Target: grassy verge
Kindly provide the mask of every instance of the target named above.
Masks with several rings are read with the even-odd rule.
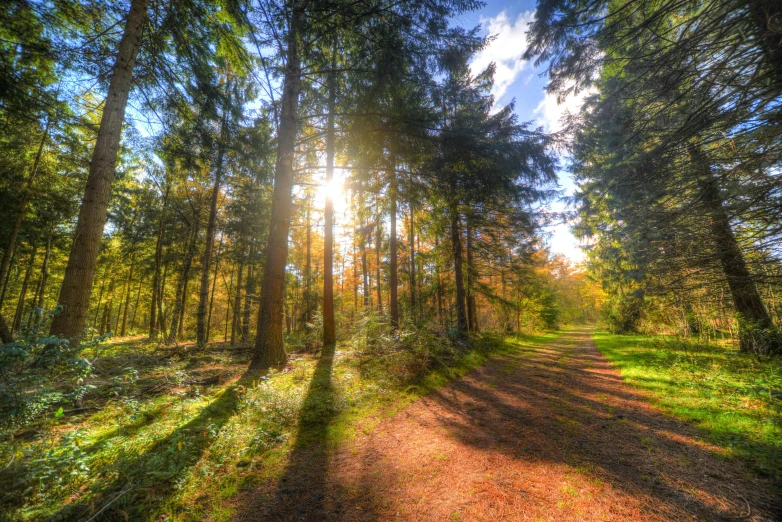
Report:
[[[636,387],[649,391],[662,409],[675,416],[693,423],[703,431],[704,439],[725,449],[725,454],[745,459],[757,471],[778,481],[782,481],[782,363],[779,359],[765,360],[742,354],[732,347],[711,345],[705,346],[686,341],[672,341],[650,336],[617,336],[598,330],[594,336],[598,349],[619,368],[624,379]]]
[[[475,339],[467,352],[451,352],[447,361],[426,365],[436,369],[418,373],[409,366],[422,358],[399,350],[377,355],[346,345],[325,368],[322,359],[300,355],[282,372],[274,372],[255,382],[237,381],[243,365],[242,355],[230,351],[177,358],[156,356],[153,348],[133,343],[106,350],[110,361],[127,356],[144,359],[146,369],[137,381],[145,384],[105,389],[117,396],[110,401],[103,397],[98,412],[69,417],[51,416],[22,432],[22,436],[6,440],[0,454],[0,520],[58,520],[85,519],[105,508],[98,520],[228,520],[233,512],[231,499],[241,490],[282,473],[293,446],[318,442],[330,447],[372,429],[383,418],[397,412],[421,396],[484,363],[492,354],[533,349],[558,334],[548,334],[534,337],[520,337],[508,343],[490,335]],[[222,384],[210,386],[192,383],[205,371],[233,375]],[[302,425],[321,424],[316,440],[307,440]],[[107,364],[120,372],[133,361]],[[167,385],[160,387],[154,377]]]

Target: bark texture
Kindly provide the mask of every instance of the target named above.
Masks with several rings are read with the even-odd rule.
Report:
[[[62,307],[61,313],[55,316],[51,326],[50,334],[62,336],[77,343],[83,333],[95,271],[99,246],[106,221],[111,186],[114,179],[118,152],[125,112],[133,77],[133,71],[140,46],[143,28],[147,19],[147,0],[132,0],[113,69],[92,159],[69,258],[60,292],[59,303]]]
[[[467,280],[467,303],[468,327],[470,332],[479,332],[477,316],[477,306],[475,292],[476,271],[474,263],[473,232],[474,231],[468,217],[466,232]]]
[[[192,217],[191,228],[191,234],[189,243],[184,254],[182,270],[177,285],[177,289],[169,334],[166,340],[169,343],[174,343],[181,335],[183,327],[183,320],[187,294],[187,287],[193,256],[194,256],[200,227],[200,213],[197,209]]]
[[[398,256],[397,233],[397,194],[398,184],[396,174],[396,158],[392,151],[389,158],[389,168],[390,184],[389,188],[390,210],[390,230],[389,247],[390,251],[389,256],[389,284],[390,304],[389,302],[390,321],[392,328],[398,328],[399,324],[398,281]]]
[[[207,324],[206,319],[209,294],[210,272],[216,225],[217,203],[219,196],[224,154],[224,145],[223,141],[225,137],[226,117],[224,116],[222,124],[221,141],[218,147],[217,160],[215,171],[215,180],[211,196],[209,214],[206,233],[206,241],[201,266],[201,273],[199,297],[199,302],[197,312],[197,347],[205,347],[207,340]]]
[[[697,145],[690,145],[687,150],[698,172],[698,185],[700,196],[708,214],[709,226],[716,254],[720,265],[728,284],[736,311],[739,315],[740,329],[740,349],[744,352],[759,354],[779,353],[782,349],[782,341],[761,298],[756,282],[749,270],[741,248],[735,236],[720,190],[718,181],[712,172],[705,154]]]
[[[463,259],[461,237],[460,215],[454,203],[450,208],[452,253],[454,265],[454,274],[456,293],[456,302],[457,328],[460,333],[464,335],[468,332],[468,328],[466,308],[466,295],[463,274]]]
[[[165,217],[168,198],[170,191],[170,186],[167,183],[163,199],[158,229],[158,233],[154,257],[154,269],[152,289],[152,296],[150,306],[149,339],[156,339],[158,335],[159,330],[157,313],[159,301],[163,301],[158,297],[162,297],[161,276],[163,239],[165,232]]]
[[[38,171],[46,140],[48,137],[51,120],[51,118],[48,118],[34,161],[33,165],[24,186],[22,199],[18,213],[10,234],[8,242],[0,263],[0,285],[4,285],[0,293],[0,307],[3,303],[6,289],[8,271],[10,267],[11,259],[15,250],[17,240],[28,204],[32,196],[32,185]]]
[[[410,225],[409,234],[410,256],[410,296],[411,314],[415,321],[417,317],[416,290],[416,268],[415,245],[414,213],[414,207],[411,201],[410,206]]]
[[[749,10],[756,25],[760,44],[773,71],[776,89],[782,89],[782,2],[771,0],[749,0],[748,4]]]
[[[0,313],[0,342],[5,344],[13,342],[13,336],[3,316]]]
[[[335,348],[336,342],[334,310],[333,253],[333,237],[334,211],[332,195],[327,189],[325,201],[324,224],[324,284],[323,307],[323,355],[333,355]],[[335,121],[334,116],[336,92],[334,73],[329,74],[329,100],[326,145],[326,184],[328,188],[333,182],[335,146]],[[336,68],[332,64],[332,69]]]
[[[255,350],[250,366],[254,371],[284,365],[287,361],[283,338],[283,306],[285,279],[285,267],[287,262],[288,240],[292,207],[292,190],[294,182],[294,157],[295,141],[298,128],[298,106],[301,87],[301,67],[298,46],[298,29],[304,18],[299,2],[293,1],[289,31],[287,39],[287,59],[281,104],[280,124],[278,130],[278,148],[269,234],[266,250]]]

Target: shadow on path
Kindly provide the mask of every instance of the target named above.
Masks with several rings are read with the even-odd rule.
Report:
[[[293,445],[288,456],[288,462],[281,476],[253,493],[261,496],[255,497],[247,496],[236,518],[242,520],[298,521],[303,520],[321,521],[339,518],[339,499],[333,497],[329,482],[330,455],[332,449],[329,434],[329,428],[339,410],[332,380],[334,356],[325,354],[318,360],[301,409]]]
[[[244,497],[238,519],[287,521],[458,520],[616,520],[670,521],[689,520],[779,520],[779,495],[769,481],[756,477],[740,462],[719,457],[719,449],[700,441],[701,434],[694,428],[653,408],[647,396],[624,383],[616,370],[599,354],[591,341],[589,328],[573,330],[536,351],[494,356],[485,366],[439,389],[378,425],[370,435],[330,448],[329,427],[335,415],[331,357],[319,360],[303,406],[297,435],[283,474],[277,481]]]
[[[429,395],[388,422],[381,423],[376,432],[344,458],[361,461],[331,471],[344,490],[356,492],[347,504],[366,505],[366,495],[382,500],[376,519],[441,520],[455,517],[464,520],[730,520],[780,521],[779,496],[771,482],[754,476],[741,462],[719,457],[720,449],[700,441],[702,434],[694,428],[653,408],[647,396],[624,383],[608,361],[596,351],[587,329],[575,329],[531,354],[496,355],[487,365]],[[366,520],[360,516],[349,516],[342,520]]]

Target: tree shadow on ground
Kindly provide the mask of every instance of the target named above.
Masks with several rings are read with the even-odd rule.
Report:
[[[778,498],[774,498],[774,484],[751,477],[744,466],[719,457],[715,448],[699,442],[700,433],[691,426],[662,414],[650,406],[647,397],[621,382],[608,362],[589,346],[583,332],[577,331],[560,341],[555,341],[533,356],[500,356],[472,374],[432,393],[419,407],[421,419],[404,437],[436,436],[444,430],[459,448],[472,448],[482,455],[501,455],[506,465],[514,469],[591,470],[586,474],[610,485],[611,490],[640,500],[644,517],[680,520],[694,517],[704,520],[733,520],[745,514],[751,504],[755,516],[780,517]],[[370,447],[363,456],[364,466],[372,470],[363,475],[364,489],[401,495],[405,474],[438,469],[437,454],[411,464],[402,470],[394,471],[406,447],[380,442],[395,449],[378,453]],[[551,498],[562,498],[558,482]],[[423,519],[435,519],[431,512],[419,511]],[[745,439],[744,444],[759,444]]]
[[[79,502],[64,506],[48,520],[85,520],[97,514],[93,520],[99,521],[130,520],[146,519],[160,508],[170,497],[178,483],[211,445],[220,429],[233,415],[239,402],[237,387],[233,385],[226,389],[194,418],[156,442],[141,454],[121,454],[113,465],[113,472],[106,474],[107,479],[94,481],[88,494]]]
[[[301,408],[292,447],[289,454],[287,463],[280,477],[267,483],[258,492],[260,497],[248,498],[248,502],[243,502],[236,518],[240,520],[267,520],[282,521],[315,520],[319,521],[339,518],[340,500],[329,483],[329,470],[333,447],[329,431],[330,426],[339,412],[339,407],[332,380],[334,356],[326,354],[318,360]]]

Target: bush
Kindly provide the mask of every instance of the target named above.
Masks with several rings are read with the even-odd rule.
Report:
[[[451,365],[466,351],[466,345],[455,339],[451,339],[448,335],[442,335],[421,324],[407,324],[395,332],[377,313],[369,312],[356,322],[356,328],[352,336],[352,346],[359,358],[363,372],[376,373],[379,380],[390,379],[398,384],[413,382],[420,378],[433,369]]]
[[[623,296],[615,298],[612,303],[608,303],[603,309],[602,318],[611,333],[618,334],[633,334],[638,333],[639,327],[643,314],[643,306],[645,296],[643,290],[635,290]]]
[[[35,319],[32,326],[13,342],[0,346],[0,429],[18,428],[30,422],[54,406],[67,403],[80,404],[83,396],[91,387],[83,381],[92,371],[92,363],[82,355],[87,348],[96,347],[105,340],[108,334],[74,346],[66,340],[47,334],[52,317],[58,313],[59,309],[48,312],[39,309],[34,311]],[[62,405],[54,415],[59,416],[63,413]]]

